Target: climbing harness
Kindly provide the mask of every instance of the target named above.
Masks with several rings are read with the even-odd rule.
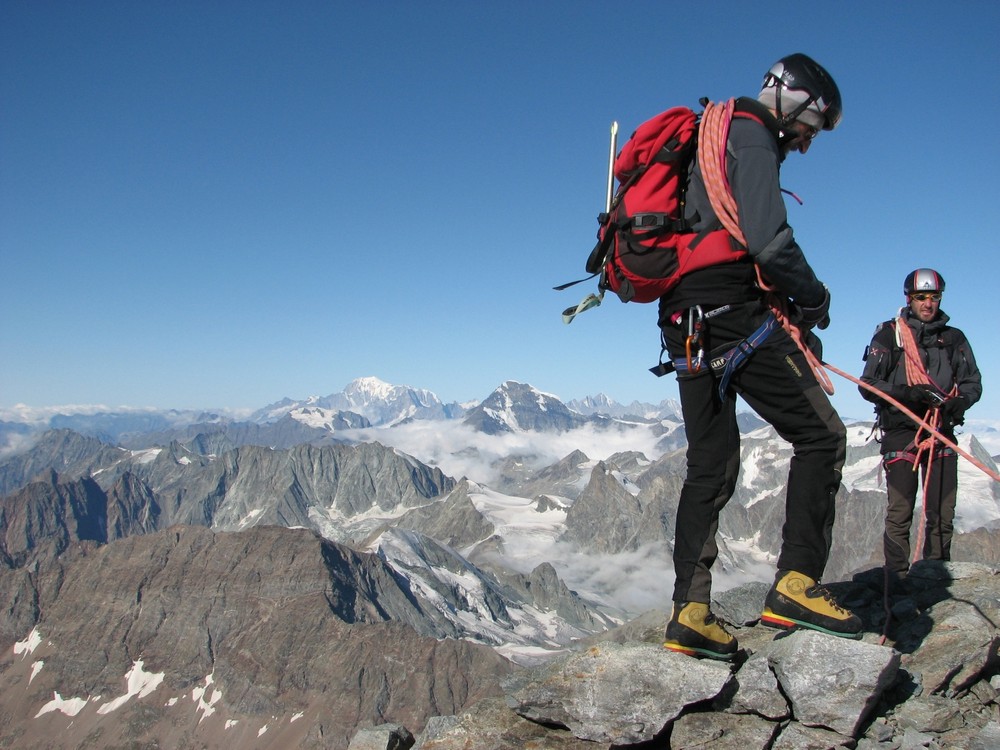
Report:
[[[911,419],[916,425],[921,426],[934,435],[935,439],[939,441],[986,474],[995,481],[1000,481],[1000,474],[986,466],[977,459],[940,432],[937,428],[915,413],[903,404],[877,388],[868,384],[827,362],[821,362],[822,367],[867,390],[896,407],[902,413]]]
[[[685,357],[673,360],[664,361],[664,355],[668,352],[666,337],[661,333],[661,349],[659,363],[649,370],[659,377],[675,371],[694,374],[700,372],[705,363],[705,354],[703,346],[703,340],[708,320],[731,310],[733,306],[728,304],[705,312],[700,305],[696,305],[685,311],[679,311],[671,317],[671,323],[680,327],[686,313],[689,327],[685,339]]]
[[[719,377],[718,392],[720,400],[724,400],[731,379],[741,366],[763,343],[778,326],[778,321],[773,313],[769,313],[763,323],[751,334],[717,355],[710,356],[709,366]],[[697,357],[691,358],[690,334],[686,343],[686,356],[672,361],[673,369],[680,374],[697,374],[701,369],[704,359],[704,350],[699,348]]]
[[[892,451],[888,452],[883,455],[883,464],[888,465],[900,461],[904,461],[914,465],[918,464],[918,457],[916,452],[905,449],[900,451]],[[933,456],[935,460],[940,458],[957,456],[955,451],[945,446],[939,446]]]

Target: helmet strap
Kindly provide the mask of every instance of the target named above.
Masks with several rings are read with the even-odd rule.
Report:
[[[816,98],[811,96],[796,106],[796,108],[787,114],[783,112],[782,103],[782,92],[785,87],[784,83],[778,78],[772,75],[776,82],[775,106],[778,114],[778,124],[783,135],[781,141],[783,143],[792,139],[796,136],[787,132],[791,125],[803,111],[816,101]]]

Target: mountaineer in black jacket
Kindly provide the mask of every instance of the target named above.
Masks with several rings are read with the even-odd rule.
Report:
[[[932,425],[937,420],[942,433],[954,443],[954,427],[963,423],[965,411],[979,400],[982,392],[981,377],[971,347],[962,331],[949,325],[949,317],[939,308],[945,281],[934,269],[920,268],[908,274],[903,283],[907,303],[897,318],[879,324],[865,354],[865,367],[860,380],[899,402]],[[888,501],[883,542],[887,588],[891,591],[900,585],[910,565],[910,531],[918,486],[917,460],[921,442],[929,434],[895,406],[864,388],[859,388],[863,397],[876,403],[883,464],[886,476]],[[957,495],[957,456],[953,450],[938,442],[927,448],[933,451],[921,467],[925,486],[923,558],[934,560],[949,560]],[[914,352],[908,367],[907,349]]]
[[[839,89],[825,69],[805,55],[793,54],[779,60],[767,73],[758,100],[738,99],[735,108],[754,116],[733,118],[728,134],[726,170],[748,256],[689,273],[658,304],[662,338],[676,370],[687,439],[687,474],[679,501],[675,534],[673,611],[666,630],[665,648],[689,654],[729,660],[738,649],[736,640],[710,610],[711,568],[718,554],[716,539],[720,512],[735,491],[740,464],[736,403],[737,394],[794,447],[787,485],[786,513],[775,581],[766,599],[762,622],[779,627],[803,626],[840,636],[860,638],[861,620],[838,604],[819,583],[829,556],[837,491],[846,454],[846,430],[795,341],[775,322],[758,281],[755,264],[778,295],[789,301],[801,329],[826,328],[831,297],[806,260],[788,223],[779,180],[780,164],[792,150],[805,154],[820,130],[834,130],[842,115]],[[708,195],[700,162],[692,167],[685,214],[695,231],[716,229],[720,224]],[[706,353],[705,366],[691,366],[691,333],[697,333],[695,346]],[[750,341],[749,357],[730,357],[731,367],[726,368],[726,354]]]

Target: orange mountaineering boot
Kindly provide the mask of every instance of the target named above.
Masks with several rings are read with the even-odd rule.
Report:
[[[738,650],[737,640],[725,628],[723,623],[710,610],[709,605],[698,602],[674,602],[672,615],[666,627],[664,647],[669,650],[693,656],[700,656],[727,661],[732,659]]]
[[[775,583],[767,594],[761,618],[762,623],[774,627],[787,629],[799,626],[836,636],[857,639],[861,638],[862,624],[858,617],[838,604],[829,591],[807,575],[794,571],[779,571]]]

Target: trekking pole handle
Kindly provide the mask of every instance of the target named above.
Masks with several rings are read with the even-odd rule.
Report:
[[[617,147],[618,121],[613,121],[610,127],[610,143],[607,184],[606,201],[606,213],[610,214],[612,205],[614,182],[614,164],[616,155]]]

